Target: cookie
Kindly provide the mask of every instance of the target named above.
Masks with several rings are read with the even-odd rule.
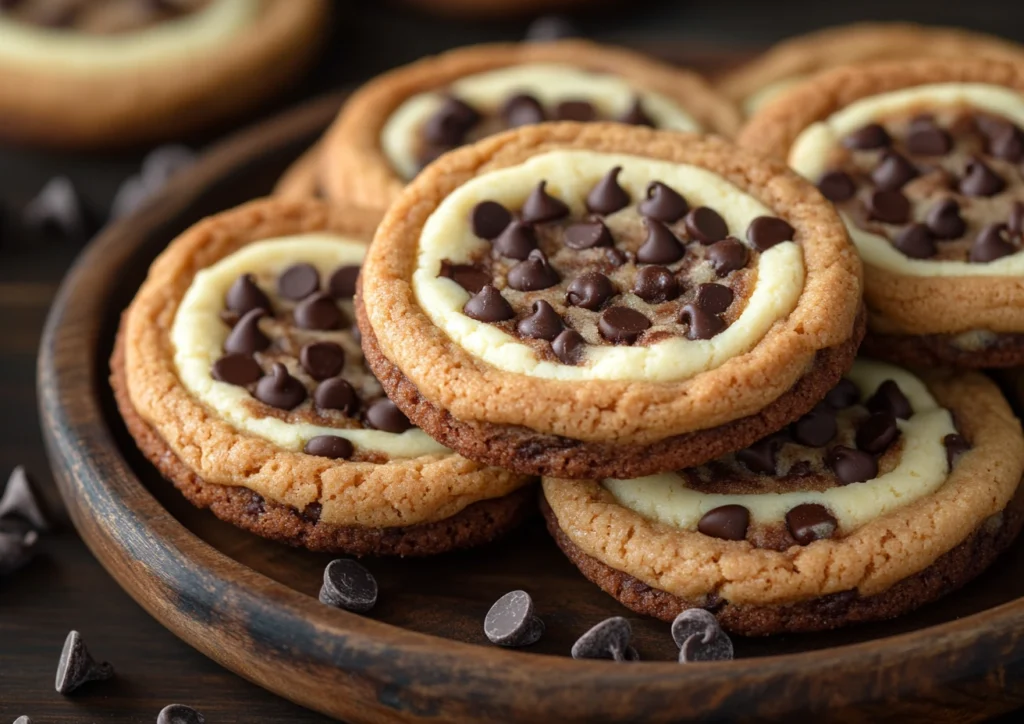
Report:
[[[777,44],[761,55],[720,78],[717,87],[749,116],[786,91],[818,72],[849,64],[933,57],[958,59],[963,58],[989,58],[1020,62],[1024,59],[1024,47],[998,37],[957,28],[931,27],[908,23],[857,23],[834,27],[790,38]]]
[[[840,219],[813,188],[781,165],[741,151],[721,139],[612,124],[561,123],[521,128],[451,152],[417,177],[390,208],[376,234],[364,268],[357,312],[367,361],[394,402],[432,437],[470,458],[524,473],[579,477],[632,477],[702,462],[744,446],[812,409],[850,365],[862,333],[860,266]]]
[[[454,148],[506,129],[553,120],[593,121],[608,120],[675,130],[704,130],[731,137],[739,127],[739,113],[696,74],[664,64],[631,51],[580,40],[559,40],[550,42],[482,45],[458,49],[393,70],[367,83],[352,95],[325,136],[323,178],[328,197],[383,210],[396,198],[406,182],[437,157]]]
[[[303,153],[300,157],[289,166],[278,180],[273,190],[273,195],[278,197],[294,199],[317,198],[323,198],[322,186],[320,182],[320,166],[321,150],[320,145],[316,144]]]
[[[821,630],[901,615],[962,586],[986,568],[1016,537],[1024,520],[1024,496],[1017,491],[1024,471],[1024,439],[1018,422],[994,383],[976,373],[930,372],[916,374],[887,363],[861,359],[819,407],[783,431],[709,464],[635,480],[544,480],[544,514],[557,544],[586,577],[632,610],[667,621],[689,608],[706,608],[730,631],[750,635]]]
[[[454,454],[417,429],[384,395],[380,385],[364,364],[352,318],[352,298],[366,244],[378,215],[312,200],[267,199],[251,203],[204,220],[177,238],[151,266],[149,275],[122,319],[112,360],[112,383],[122,417],[142,452],[194,505],[210,508],[218,517],[262,536],[309,549],[363,555],[427,555],[485,543],[517,525],[535,505],[529,478],[478,464]]]
[[[754,117],[742,133],[741,145],[782,156],[793,169],[816,183],[842,214],[865,264],[865,296],[869,314],[867,351],[900,364],[936,364],[975,368],[1024,364],[1024,254],[1020,254],[1024,237],[1024,66],[992,61],[921,60],[910,63],[851,67],[826,73],[794,89]]]
[[[19,0],[0,9],[0,139],[62,147],[124,146],[167,138],[179,138],[251,109],[310,66],[327,26],[329,4],[323,0],[189,0],[181,2],[153,2],[149,0]]]

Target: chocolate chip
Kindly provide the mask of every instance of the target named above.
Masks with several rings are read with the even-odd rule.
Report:
[[[835,517],[821,504],[805,503],[792,508],[786,515],[786,521],[790,534],[796,542],[802,545],[808,545],[817,540],[832,538],[839,524]]]
[[[813,447],[820,447],[825,445],[833,439],[837,432],[837,425],[835,415],[826,409],[815,409],[800,418],[792,425],[792,432],[794,441],[802,445]]]
[[[929,210],[926,215],[925,221],[934,238],[944,240],[957,239],[963,235],[966,229],[966,224],[961,216],[959,203],[955,199],[945,198],[934,204]]]
[[[412,424],[403,412],[390,400],[386,398],[380,398],[374,402],[367,408],[364,416],[367,423],[375,429],[393,433],[401,433],[411,428]]]
[[[845,409],[859,402],[860,400],[860,393],[858,387],[849,379],[843,378],[825,395],[825,402],[834,409]]]
[[[544,42],[580,36],[581,34],[574,24],[569,20],[561,16],[547,15],[538,18],[531,22],[523,39],[530,42]]]
[[[23,567],[30,562],[34,555],[35,549],[39,536],[34,530],[8,530],[0,529],[0,578],[10,575]]]
[[[454,264],[447,260],[442,260],[440,276],[451,279],[460,286],[471,293],[475,294],[492,281],[491,275],[487,272],[473,264]]]
[[[322,435],[314,437],[307,441],[303,450],[306,454],[333,459],[348,459],[354,454],[354,446],[350,441],[343,437],[332,435]]]
[[[319,291],[320,283],[318,270],[310,264],[302,263],[290,266],[278,277],[278,293],[283,297],[295,301],[302,300]]]
[[[205,724],[205,717],[199,712],[193,708],[182,704],[172,704],[163,708],[160,712],[157,719],[157,724]]]
[[[289,374],[284,364],[280,363],[274,363],[270,374],[265,376],[259,380],[255,388],[254,397],[262,402],[275,408],[289,410],[294,409],[306,399],[307,393],[305,386],[297,379]]]
[[[943,442],[946,448],[947,456],[947,462],[951,471],[957,458],[971,447],[964,437],[956,433],[951,433],[943,437]]]
[[[528,94],[518,94],[509,98],[504,104],[501,112],[507,127],[512,128],[540,123],[545,120],[545,111],[538,99]]]
[[[488,200],[476,204],[471,212],[471,227],[474,235],[481,239],[494,240],[513,220],[512,214],[502,205],[496,201]]]
[[[870,218],[884,223],[897,224],[905,223],[908,219],[910,214],[910,204],[907,198],[899,191],[873,191],[868,200],[867,207]]]
[[[337,559],[332,561],[325,567],[322,586],[319,595],[320,603],[358,613],[365,613],[372,609],[378,601],[378,585],[376,580],[368,570],[355,560],[349,559]]]
[[[150,151],[143,159],[140,170],[141,176],[149,187],[157,189],[162,188],[174,176],[184,169],[194,165],[198,157],[196,152],[189,147],[179,144],[166,144],[157,147]]]
[[[554,117],[555,120],[564,121],[591,122],[597,118],[597,112],[592,104],[584,100],[569,100],[560,102],[555,106]]]
[[[661,182],[655,181],[648,184],[646,191],[646,199],[639,204],[639,211],[641,215],[666,223],[674,223],[688,213],[689,205],[683,197],[670,187]]]
[[[879,190],[886,191],[892,191],[900,189],[911,180],[917,177],[919,173],[915,166],[901,154],[894,152],[887,152],[880,162],[870,174],[872,181]]]
[[[1019,128],[1007,123],[1002,129],[990,136],[988,144],[988,150],[991,155],[1011,163],[1017,163],[1024,159],[1024,135]]]
[[[965,195],[975,197],[987,197],[992,196],[1004,190],[1006,186],[1005,180],[978,158],[973,158],[968,163],[965,176],[960,180],[959,189]]]
[[[725,329],[727,325],[717,314],[713,314],[693,304],[688,304],[683,307],[678,321],[688,325],[686,336],[692,340],[705,340],[713,337]]]
[[[244,315],[256,309],[271,310],[272,306],[269,297],[258,287],[252,274],[242,274],[230,287],[225,297],[225,306],[231,311],[238,315]]]
[[[877,462],[873,456],[865,452],[844,446],[837,446],[830,451],[827,457],[827,464],[834,472],[842,484],[849,484],[867,481],[876,477],[878,472]]]
[[[1012,207],[1008,221],[1008,228],[1010,232],[1016,235],[1020,235],[1024,234],[1024,202],[1016,201]]]
[[[598,221],[573,224],[566,229],[564,237],[564,242],[567,247],[577,250],[581,250],[601,246],[610,246],[614,243],[610,232],[603,222]]]
[[[690,236],[704,244],[710,244],[728,237],[728,228],[724,219],[713,209],[701,206],[693,209],[685,216],[685,225]]]
[[[865,403],[870,412],[887,412],[900,419],[908,419],[914,414],[910,402],[894,380],[886,380],[878,387],[876,391]]]
[[[305,345],[301,348],[299,358],[302,366],[314,380],[321,381],[339,374],[345,365],[345,352],[341,346],[332,342],[313,342]]]
[[[72,630],[66,638],[59,661],[56,676],[55,687],[57,692],[63,695],[70,694],[84,684],[93,681],[110,680],[114,675],[113,667],[108,663],[95,661],[88,650],[79,632]]]
[[[532,251],[538,248],[537,240],[534,230],[529,224],[519,221],[512,221],[493,242],[493,249],[505,257],[521,260],[525,260]]]
[[[529,253],[527,260],[520,262],[510,269],[507,276],[508,286],[518,291],[536,291],[549,288],[559,283],[560,278],[557,272],[552,268],[543,252],[539,249],[535,249]]]
[[[635,651],[630,655],[631,626],[624,617],[613,617],[600,622],[585,633],[572,645],[571,654],[573,659],[609,659],[620,662],[635,658]]]
[[[590,190],[585,200],[587,209],[593,213],[605,215],[611,214],[629,205],[631,200],[629,194],[619,185],[617,178],[622,169],[622,166],[615,166]]]
[[[480,114],[473,108],[465,102],[453,97],[447,97],[433,115],[428,118],[423,127],[423,136],[426,141],[435,146],[451,148],[461,145],[464,141],[467,134],[480,119]]]
[[[675,299],[680,293],[679,284],[671,271],[665,267],[656,265],[639,268],[634,281],[632,292],[645,301],[652,304],[661,303]]]
[[[670,630],[675,645],[681,648],[689,637],[696,636],[703,637],[721,632],[720,624],[713,614],[702,608],[691,608],[683,611],[673,620]]]
[[[328,281],[328,290],[331,296],[337,299],[351,299],[355,293],[360,267],[357,265],[347,265],[339,268],[333,271]]]
[[[695,301],[697,306],[706,312],[713,314],[720,314],[725,312],[732,303],[734,298],[734,294],[730,287],[715,283],[707,283],[699,285]]]
[[[304,299],[296,307],[293,314],[293,318],[297,326],[302,329],[313,330],[327,330],[338,329],[346,323],[346,319],[333,298],[325,293],[316,293]]]
[[[627,307],[616,306],[606,309],[600,316],[598,325],[601,335],[609,341],[615,344],[625,344],[630,345],[636,342],[641,333],[651,326],[651,322],[642,313]]]
[[[513,647],[527,646],[537,642],[543,634],[545,629],[543,622],[534,615],[534,607],[532,599],[526,591],[516,590],[505,594],[492,605],[485,617],[483,627],[485,635],[490,642],[500,646]]]
[[[37,500],[30,477],[24,467],[19,465],[14,468],[9,477],[2,496],[0,496],[0,521],[12,517],[17,517],[23,520],[37,530],[47,530],[49,525],[45,515]]]
[[[341,377],[335,377],[322,381],[317,387],[314,394],[314,401],[317,408],[325,410],[337,410],[349,417],[354,417],[360,408],[360,400],[353,386],[346,380]]]
[[[515,315],[514,311],[511,306],[494,286],[487,284],[479,292],[468,300],[463,308],[463,313],[475,320],[492,323],[512,319]]]
[[[13,724],[33,724],[32,720],[30,717],[23,715],[14,720]]]
[[[271,340],[259,329],[258,322],[267,313],[262,309],[253,309],[245,314],[235,325],[224,342],[224,351],[228,353],[251,354],[255,352],[264,350],[270,346]]]
[[[561,318],[549,303],[543,300],[533,302],[532,314],[517,323],[517,330],[523,337],[553,341],[562,331],[564,326]]]
[[[752,472],[767,475],[776,475],[776,454],[781,444],[779,438],[769,437],[756,442],[747,448],[738,451],[735,455],[736,459]]]
[[[250,354],[244,353],[232,353],[223,356],[214,362],[211,369],[211,375],[215,380],[242,387],[255,383],[264,375],[260,366]]]
[[[845,201],[853,197],[856,192],[856,185],[851,177],[847,173],[837,170],[828,172],[819,179],[817,186],[818,190],[829,200],[836,203]]]
[[[568,207],[564,202],[546,192],[546,181],[541,181],[524,202],[521,212],[521,217],[524,222],[531,223],[540,223],[552,221],[565,217],[570,212]]]
[[[616,289],[608,277],[598,272],[588,271],[575,278],[568,286],[566,294],[566,302],[571,305],[595,311],[616,294]]]
[[[739,240],[730,237],[715,243],[708,247],[706,257],[710,262],[717,276],[723,277],[734,271],[744,268],[749,260],[749,249]]]
[[[703,515],[698,523],[697,528],[700,533],[712,537],[727,540],[745,540],[750,518],[748,509],[739,505],[731,504],[712,509]]]
[[[92,210],[85,201],[69,178],[63,176],[54,178],[46,183],[35,198],[28,203],[23,212],[23,222],[27,228],[39,231],[47,235],[75,242],[85,242],[99,229],[99,222]]]
[[[1016,253],[1017,249],[1009,240],[1007,225],[999,223],[985,225],[972,244],[969,255],[969,261],[977,263],[986,263]]]
[[[906,140],[906,147],[912,154],[930,156],[942,156],[947,154],[951,151],[953,144],[952,139],[948,132],[938,126],[932,118],[923,117],[914,120],[910,126]]]
[[[636,253],[637,262],[645,264],[670,264],[683,258],[686,249],[680,241],[664,223],[650,218],[645,219],[648,231],[647,237]]]
[[[583,354],[586,344],[584,339],[577,331],[566,329],[558,335],[552,343],[552,350],[561,362],[565,364],[572,365],[578,364]]]
[[[886,147],[890,145],[891,139],[884,127],[877,123],[870,123],[851,133],[842,139],[842,145],[849,149],[856,150],[868,150]]]
[[[794,228],[787,222],[780,218],[769,216],[761,216],[752,220],[747,230],[747,239],[756,250],[764,251],[784,241],[794,240],[795,232]]]
[[[937,252],[937,247],[928,226],[921,223],[913,223],[899,231],[894,240],[894,246],[907,257],[917,259],[925,259],[934,256]]]
[[[630,257],[628,254],[620,249],[614,247],[605,249],[604,255],[608,264],[615,268],[620,267],[629,261]]]
[[[680,649],[679,663],[690,663],[716,661],[728,661],[733,659],[734,655],[733,644],[724,632],[720,632],[714,635],[703,636],[695,635],[688,638]]]
[[[866,452],[877,455],[884,453],[899,435],[899,429],[894,416],[888,411],[874,413],[861,423],[857,430],[855,438],[857,447]]]
[[[634,97],[630,108],[618,119],[621,123],[641,126],[654,127],[656,122],[647,114],[639,97]]]

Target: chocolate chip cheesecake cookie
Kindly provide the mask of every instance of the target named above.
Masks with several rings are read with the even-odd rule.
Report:
[[[730,631],[751,635],[820,630],[900,615],[958,588],[985,569],[1017,535],[1024,520],[1024,497],[1017,493],[1024,469],[1024,441],[1018,421],[993,383],[977,373],[928,372],[917,375],[888,363],[860,360],[816,408],[785,429],[735,453],[700,466],[634,480],[611,479],[584,481],[545,479],[543,508],[551,535],[586,577],[631,609],[669,622],[684,609],[705,608]]]
[[[866,352],[903,364],[996,367],[1024,364],[1024,228],[1024,66],[991,61],[924,60],[912,63],[863,66],[834,71],[795,89],[753,118],[742,134],[742,145],[783,156],[792,168],[814,182],[842,213],[864,262],[869,326]]]
[[[366,244],[378,216],[316,201],[263,200],[211,217],[183,233],[152,265],[149,276],[123,317],[112,362],[112,382],[122,416],[143,453],[192,503],[258,535],[307,548],[356,554],[428,555],[487,542],[516,525],[535,504],[530,479],[463,459],[431,439],[390,402],[364,362],[352,316],[352,299]]]
[[[357,310],[367,360],[395,404],[430,435],[470,458],[521,472],[576,477],[632,477],[699,463],[752,442],[809,411],[849,367],[862,334],[860,267],[840,218],[813,187],[779,164],[744,152],[719,139],[612,124],[562,123],[517,129],[450,153],[421,174],[389,209],[367,258]]]
[[[671,130],[702,130],[730,136],[739,128],[739,113],[694,73],[670,66],[630,51],[579,40],[562,40],[549,42],[473,46],[430,57],[379,76],[354,93],[325,137],[323,177],[328,197],[383,210],[425,165],[449,150],[503,130],[546,121],[612,121]]]
[[[303,71],[311,63],[326,25],[328,4],[322,0],[10,0],[0,3],[0,137],[15,141],[70,147],[124,145],[182,136],[251,108]]]

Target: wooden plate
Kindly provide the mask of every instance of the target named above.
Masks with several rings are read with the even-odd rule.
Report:
[[[341,97],[332,97],[290,113],[220,145],[143,212],[109,229],[87,249],[66,279],[50,315],[39,360],[39,395],[48,449],[64,499],[83,538],[119,584],[171,631],[227,668],[295,702],[348,721],[632,721],[785,719],[816,713],[830,721],[876,720],[882,716],[967,722],[1024,704],[1024,581],[1024,542],[966,589],[900,620],[821,634],[738,641],[735,662],[680,666],[666,625],[631,614],[588,582],[564,559],[536,520],[496,546],[424,561],[370,560],[367,564],[381,583],[380,605],[366,618],[320,605],[316,598],[326,557],[284,547],[244,533],[191,506],[142,459],[118,417],[107,381],[109,356],[120,311],[128,304],[155,255],[178,233],[202,217],[267,192],[285,166],[307,146],[333,115]],[[482,617],[496,597],[516,587],[531,592],[548,634],[526,653],[488,646],[482,634]],[[630,618],[643,664],[574,661],[567,656],[572,643],[587,628],[611,614]]]

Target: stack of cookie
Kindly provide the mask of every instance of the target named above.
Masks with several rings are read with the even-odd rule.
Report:
[[[187,231],[159,258],[123,321],[113,362],[113,382],[125,420],[148,457],[195,503],[259,534],[311,548],[361,554],[423,555],[486,542],[512,527],[537,505],[530,483],[542,477],[541,509],[554,540],[585,576],[633,610],[671,621],[685,608],[707,608],[729,631],[752,634],[821,629],[901,614],[954,589],[984,569],[1016,536],[1024,517],[1016,492],[1024,470],[1024,435],[997,387],[981,374],[949,369],[1020,363],[1016,263],[1024,232],[1024,66],[1009,61],[913,60],[826,72],[781,95],[751,119],[736,145],[721,139],[738,129],[739,112],[697,76],[630,53],[576,40],[462,49],[381,76],[353,95],[324,139],[280,183],[281,196],[218,215]],[[856,357],[866,332],[872,359]]]

